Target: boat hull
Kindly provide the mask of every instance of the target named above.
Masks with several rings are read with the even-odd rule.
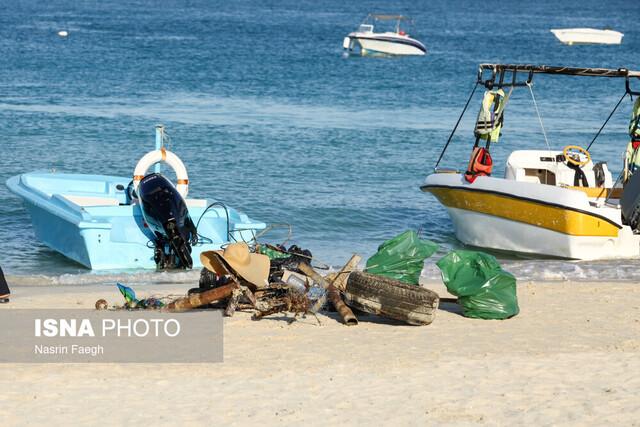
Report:
[[[147,243],[151,240],[144,233],[140,233],[135,223],[128,224],[118,221],[120,226],[129,229],[123,232],[116,230],[116,234],[127,237],[124,241],[117,241],[119,236],[111,234],[113,225],[101,223],[94,224],[74,221],[55,214],[45,207],[25,198],[24,204],[31,217],[33,227],[36,238],[50,248],[60,253],[70,259],[88,268],[97,270],[155,268],[155,262],[153,258],[153,251],[148,248]]]
[[[615,259],[634,258],[640,256],[638,249],[639,242],[637,238],[628,227],[621,230],[620,235],[615,237],[601,236],[574,236],[540,227],[503,218],[462,209],[446,207],[454,226],[456,238],[465,244],[477,247],[525,254],[529,256],[540,256],[582,260]]]
[[[629,227],[621,223],[619,211],[611,208],[595,208],[590,206],[588,198],[583,192],[539,184],[519,182],[496,178],[480,177],[473,184],[469,184],[459,174],[435,174],[428,177],[421,189],[433,194],[446,208],[454,226],[456,237],[465,244],[480,247],[526,254],[585,260],[627,258],[640,257],[640,236],[634,234]]]
[[[30,173],[10,178],[7,182],[8,189],[22,198],[31,218],[36,238],[52,249],[88,268],[98,270],[156,269],[152,242],[153,236],[145,224],[139,205],[125,204],[125,194],[116,188],[126,188],[130,179],[126,178],[92,175],[78,175]],[[227,214],[223,207],[211,208],[202,216],[206,208],[210,203],[206,200],[188,200],[187,204],[191,215],[196,222],[202,215],[198,231],[202,237],[200,243],[192,247],[193,267],[201,267],[199,256],[201,252],[218,249],[229,241],[227,234]],[[229,215],[229,223],[232,237],[239,241],[251,239],[255,232],[265,228],[266,224],[250,220],[247,216],[231,208],[227,208]],[[79,199],[85,200],[84,207],[71,201]],[[101,204],[99,200],[112,200],[111,204]]]
[[[353,43],[357,43],[360,47],[361,51],[363,55],[372,54],[377,54],[396,55],[400,56],[407,55],[426,55],[426,47],[417,40],[406,37],[381,36],[369,34],[351,34],[350,37]]]

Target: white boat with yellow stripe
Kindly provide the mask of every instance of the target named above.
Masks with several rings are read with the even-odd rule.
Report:
[[[640,78],[640,73],[623,69],[579,68],[498,64],[481,64],[475,89],[482,84],[486,89],[474,131],[475,141],[467,170],[443,169],[439,165],[456,129],[452,133],[436,165],[435,172],[427,177],[421,189],[434,195],[450,214],[457,239],[468,245],[535,256],[539,255],[582,260],[633,258],[640,256],[640,172],[634,175],[635,169],[640,169],[640,98],[636,98],[629,127],[630,140],[623,169],[615,181],[605,162],[593,162],[587,147],[567,146],[560,150],[549,148],[548,140],[546,149],[513,151],[506,160],[504,177],[492,176],[493,162],[489,151],[492,142],[496,143],[503,126],[503,113],[514,87],[528,87],[535,105],[532,87],[533,76],[539,73],[620,78],[625,81],[625,92],[609,117],[619,108],[625,98],[638,94],[631,89],[631,81]],[[606,126],[608,118],[592,142]],[[539,117],[545,139],[546,133]]]

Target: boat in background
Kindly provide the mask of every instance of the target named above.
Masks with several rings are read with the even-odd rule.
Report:
[[[258,232],[266,227],[265,223],[253,221],[247,215],[213,200],[188,198],[188,178],[184,166],[176,155],[164,149],[164,127],[156,126],[156,149],[143,157],[136,168],[133,178],[97,175],[32,172],[12,177],[6,182],[9,190],[22,198],[31,218],[36,237],[50,248],[88,268],[98,270],[167,268],[171,267],[188,268],[192,257],[192,267],[201,267],[199,253],[219,249],[230,241],[252,241]],[[149,209],[148,200],[138,201],[137,190],[144,190],[147,181],[160,172],[159,162],[168,162],[174,169],[179,180],[176,186],[168,182],[162,185],[148,186],[151,197],[160,193],[168,195],[156,206]],[[155,164],[156,174],[145,175],[146,169]]]
[[[387,15],[369,14],[360,26],[357,31],[351,32],[343,41],[343,48],[350,53],[359,48],[361,55],[426,55],[426,48],[424,44],[408,35],[401,27],[401,23],[406,22],[411,22],[410,18],[400,15]],[[380,21],[395,21],[395,26],[393,31],[379,32],[374,32],[374,24]]]
[[[579,44],[607,44],[614,45],[621,44],[624,34],[620,32],[608,29],[578,28],[570,28],[568,29],[551,29],[550,31],[563,43],[568,45]]]
[[[539,256],[586,260],[640,257],[640,171],[632,172],[640,157],[640,145],[629,143],[626,154],[635,153],[625,165],[623,172],[615,181],[605,162],[592,161],[589,150],[600,131],[586,149],[575,145],[566,145],[563,150],[551,149],[547,140],[546,149],[513,151],[508,157],[503,178],[492,175],[493,162],[489,153],[490,145],[497,143],[502,131],[505,107],[514,87],[530,88],[535,74],[603,77],[625,79],[626,92],[615,107],[614,113],[626,95],[640,95],[630,87],[630,79],[640,79],[640,72],[621,69],[554,67],[538,65],[480,64],[475,87],[483,85],[486,89],[474,131],[475,141],[466,171],[437,168],[455,132],[457,124],[436,163],[434,173],[427,176],[421,189],[434,195],[447,210],[459,241],[472,246]],[[635,102],[630,127],[631,140],[640,144],[640,102]],[[532,98],[542,129],[542,137],[547,138],[532,90]],[[459,124],[469,102],[458,119]]]

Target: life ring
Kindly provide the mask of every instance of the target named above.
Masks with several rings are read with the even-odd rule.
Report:
[[[133,182],[134,188],[137,192],[141,180],[142,180],[151,166],[159,162],[165,162],[175,171],[177,179],[176,188],[179,193],[186,199],[188,192],[188,186],[189,182],[186,168],[183,163],[177,155],[163,148],[149,152],[142,157],[137,164],[134,171]]]

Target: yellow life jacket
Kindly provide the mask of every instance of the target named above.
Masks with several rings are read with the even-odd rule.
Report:
[[[640,96],[635,101],[633,106],[632,113],[629,125],[629,134],[632,140],[640,140]]]
[[[628,165],[630,172],[633,173],[638,169],[640,169],[640,141],[630,141],[627,146],[626,153],[626,161]]]
[[[474,132],[475,137],[490,141],[493,143],[498,141],[503,123],[504,119],[504,109],[508,98],[502,89],[485,91],[480,110],[478,115]]]

